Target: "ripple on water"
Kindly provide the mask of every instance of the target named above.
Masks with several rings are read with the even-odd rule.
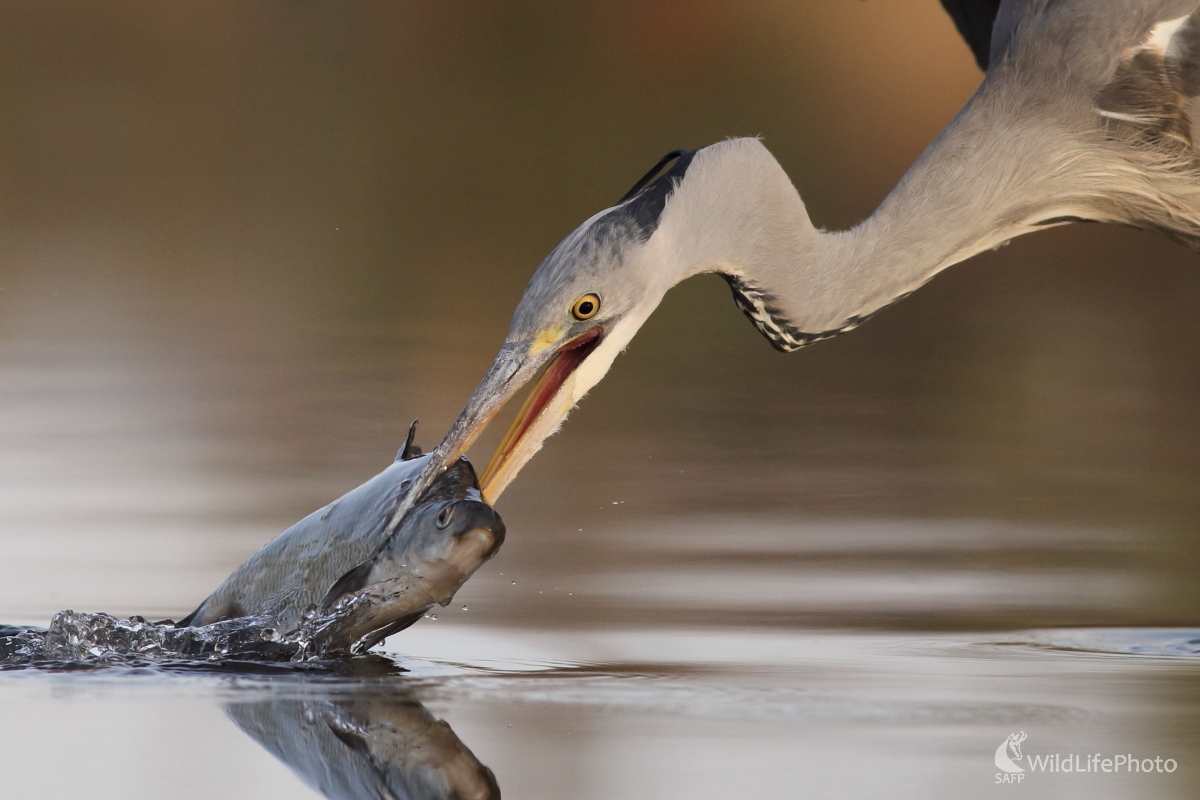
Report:
[[[559,673],[560,680],[546,680],[547,676],[467,675],[443,679],[425,687],[421,697],[428,701],[457,701],[476,705],[490,703],[523,703],[711,719],[770,721],[777,719],[934,725],[964,725],[986,720],[990,724],[1047,724],[1084,718],[1085,712],[1071,706],[1034,703],[915,699],[896,697],[857,697],[844,692],[793,687],[756,687],[691,679],[678,675],[627,674],[582,670],[575,676]]]
[[[968,659],[990,659],[1023,658],[1033,653],[1052,654],[1067,658],[1072,654],[1119,657],[1136,656],[1192,661],[1200,659],[1200,630],[1172,628],[1062,628],[1027,630],[996,634],[947,634],[915,638],[896,647],[897,652],[911,655]]]
[[[1028,646],[1065,652],[1078,652],[1126,656],[1144,656],[1192,660],[1200,659],[1200,629],[1158,628],[1081,628],[1077,629],[1046,629],[1023,632],[1016,640],[1003,642],[1004,645]]]

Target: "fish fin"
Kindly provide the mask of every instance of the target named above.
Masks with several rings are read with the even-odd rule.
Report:
[[[422,453],[421,448],[415,444],[415,440],[416,430],[419,420],[415,419],[410,426],[405,443],[398,452],[395,461],[407,461],[419,457]]]
[[[410,627],[423,617],[429,606],[394,621],[387,625],[364,636],[355,645],[353,649],[355,653],[363,653],[393,634]]]
[[[343,596],[350,593],[355,592],[365,587],[374,564],[373,559],[361,563],[347,572],[333,584],[321,602],[320,606],[322,610],[327,610]]]
[[[247,614],[240,604],[226,600],[222,601],[218,604],[213,602],[213,594],[199,605],[200,606],[188,615],[174,624],[176,628],[193,627],[201,627],[221,621],[247,616]]]
[[[333,722],[326,720],[326,725],[329,730],[335,737],[352,750],[364,756],[369,756],[370,752],[369,745],[363,736],[355,731],[346,728]]]
[[[197,618],[209,600],[205,599],[195,610],[175,623],[176,628],[192,627]]]

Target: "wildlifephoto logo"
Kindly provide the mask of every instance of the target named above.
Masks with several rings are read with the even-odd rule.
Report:
[[[1102,773],[1174,773],[1179,766],[1174,758],[1153,757],[1138,758],[1131,754],[1104,755],[1100,753],[1088,754],[1071,753],[1037,754],[1023,754],[1021,745],[1028,737],[1025,732],[1019,731],[1008,735],[995,751],[994,762],[999,772],[995,773],[995,784],[1020,784],[1033,773],[1059,773],[1063,774]]]
[[[995,751],[995,764],[997,768],[1010,775],[1024,773],[1025,769],[1017,764],[1023,757],[1020,746],[1027,736],[1024,732],[1010,734]]]

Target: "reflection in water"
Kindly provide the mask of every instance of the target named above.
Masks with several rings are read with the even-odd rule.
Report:
[[[393,798],[400,800],[484,800],[501,797],[493,772],[477,760],[446,722],[435,718],[410,694],[392,692],[386,695],[325,696],[306,700],[280,699],[233,703],[226,707],[226,714],[244,731],[295,772],[305,783],[334,800]]]
[[[1016,644],[1067,651],[1079,651],[1097,654],[1119,654],[1193,659],[1200,656],[1200,629],[1108,628],[1084,628],[1080,629],[1058,629],[1027,632],[1020,637],[1025,640]]]

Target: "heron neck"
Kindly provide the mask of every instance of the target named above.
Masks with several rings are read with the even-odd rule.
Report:
[[[1008,204],[976,196],[967,198],[949,189],[939,188],[935,195],[927,195],[901,183],[869,218],[849,230],[817,233],[815,266],[819,264],[816,287],[830,299],[828,319],[817,322],[821,331],[836,327],[844,320],[861,319],[915,291],[941,271],[986,250],[994,248],[1026,230],[1012,220]]]
[[[1061,178],[1076,167],[1071,153],[1045,146],[1046,135],[1001,141],[987,121],[969,113],[970,108],[936,140],[869,218],[848,231],[824,232],[811,226],[801,204],[801,220],[770,219],[759,231],[776,246],[755,246],[753,256],[743,261],[742,275],[768,298],[780,324],[786,323],[795,334],[818,338],[852,328],[870,314],[914,291],[943,269],[1036,228],[1040,221],[1081,213],[1061,189],[1071,184]],[[739,299],[745,313],[755,318],[754,313]],[[1008,164],[1002,175],[996,170],[997,164]]]

